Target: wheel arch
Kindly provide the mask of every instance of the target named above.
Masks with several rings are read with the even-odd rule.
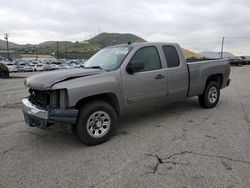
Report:
[[[207,84],[211,82],[212,81],[217,82],[219,86],[219,89],[223,88],[222,87],[223,81],[224,77],[223,79],[223,74],[221,73],[217,73],[219,74],[213,74],[209,76],[208,77],[205,84],[203,91],[204,91],[205,88]]]
[[[115,110],[117,114],[117,116],[120,116],[120,105],[118,99],[116,95],[112,93],[101,93],[103,94],[99,94],[86,97],[81,99],[76,103],[75,108],[78,109],[79,109],[86,104],[93,101],[102,101],[106,102],[112,106]]]

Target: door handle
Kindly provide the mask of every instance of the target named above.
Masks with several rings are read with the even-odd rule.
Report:
[[[165,78],[165,76],[161,74],[159,74],[154,78],[157,79],[161,79]]]

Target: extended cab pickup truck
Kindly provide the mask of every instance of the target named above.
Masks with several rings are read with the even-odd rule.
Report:
[[[66,70],[52,71],[35,75],[30,77],[25,80],[25,84],[29,89],[30,96],[22,100],[22,108],[25,119],[29,126],[42,128],[51,126],[55,123],[71,125],[74,130],[81,141],[88,145],[94,145],[102,143],[109,139],[117,123],[117,118],[127,113],[184,99],[188,97],[198,96],[199,102],[202,107],[207,108],[215,107],[219,100],[220,94],[220,89],[224,88],[230,84],[230,64],[224,60],[193,62],[195,63],[186,63],[183,55],[182,50],[178,44],[170,43],[131,43],[108,47],[101,50],[93,56],[85,63],[83,68]]]

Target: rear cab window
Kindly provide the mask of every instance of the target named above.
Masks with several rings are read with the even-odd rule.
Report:
[[[172,68],[179,67],[180,65],[180,61],[179,56],[175,47],[170,45],[164,45],[162,48],[164,53],[168,68]]]

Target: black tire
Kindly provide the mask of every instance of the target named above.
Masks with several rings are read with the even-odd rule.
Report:
[[[78,118],[76,126],[76,133],[81,142],[85,143],[87,145],[91,146],[100,144],[105,142],[110,139],[114,130],[116,126],[117,120],[117,115],[113,107],[109,104],[105,102],[101,101],[93,101],[81,107],[79,111]],[[92,135],[88,132],[94,131],[98,132],[100,128],[95,129],[91,129],[87,126],[89,122],[90,121],[94,122],[93,121],[91,117],[94,117],[95,120],[94,114],[100,112],[102,112],[107,114],[109,118],[110,122],[110,123],[106,131],[103,127],[106,125],[101,125],[104,131],[103,132],[104,135],[97,138],[95,136],[97,135]],[[88,125],[96,126],[97,123],[92,123],[94,124],[90,124]],[[104,122],[105,120],[102,121],[100,115],[100,121]],[[93,132],[91,133],[94,134]]]
[[[205,108],[212,108],[216,106],[219,100],[220,96],[220,91],[219,86],[217,82],[212,81],[208,83],[207,84],[203,93],[203,94],[198,96],[199,102],[200,105]],[[211,89],[215,91],[214,92],[217,92],[217,96],[216,99],[209,94],[211,90]],[[210,98],[212,97],[213,99]],[[212,93],[214,94],[216,93]]]

